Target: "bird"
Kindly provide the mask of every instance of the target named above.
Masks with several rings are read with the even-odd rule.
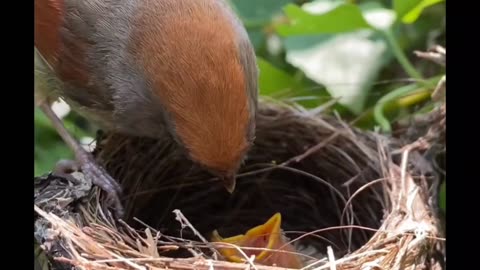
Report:
[[[300,269],[306,265],[306,260],[300,256],[296,246],[290,243],[288,239],[283,234],[281,230],[282,218],[280,213],[275,213],[272,217],[263,224],[253,227],[244,234],[223,238],[216,229],[211,233],[211,241],[213,244],[218,243],[226,243],[231,245],[219,245],[217,249],[228,261],[240,263],[245,261],[255,254],[254,262],[265,265],[287,268]],[[243,255],[233,245],[237,246],[243,251]]]
[[[35,0],[34,44],[35,66],[35,103],[50,120],[52,125],[74,154],[74,160],[62,160],[57,163],[54,170],[61,172],[80,170],[107,194],[114,201],[116,210],[122,212],[121,187],[66,129],[62,121],[52,110],[50,104],[60,98],[70,105],[72,109],[104,130],[132,136],[152,138],[170,137],[189,159],[220,179],[225,189],[231,193],[235,190],[236,176],[255,140],[255,128],[258,103],[258,83],[259,71],[254,48],[244,25],[228,3],[222,0]]]

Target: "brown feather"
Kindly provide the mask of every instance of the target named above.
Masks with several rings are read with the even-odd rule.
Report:
[[[47,62],[54,70],[59,77],[64,81],[80,87],[84,87],[88,84],[89,76],[87,65],[84,58],[88,46],[88,42],[75,33],[75,29],[66,29],[65,19],[66,13],[64,0],[35,0],[35,29],[34,38],[35,46]]]
[[[47,91],[56,91],[55,95],[58,95],[83,107],[90,107],[91,103],[99,102],[91,99],[100,95],[101,91],[98,86],[91,83],[92,75],[91,69],[86,61],[87,50],[91,47],[92,43],[88,38],[92,33],[86,32],[82,32],[83,29],[72,24],[72,17],[77,16],[75,10],[71,8],[73,2],[62,0],[35,0],[35,46],[40,54],[48,64],[51,70],[43,70],[45,77],[49,79],[49,84]],[[55,77],[55,81],[50,79]]]
[[[148,8],[141,9],[141,18],[137,21],[139,32],[134,36],[137,47],[132,48],[152,83],[154,92],[158,97],[171,117],[178,137],[189,151],[192,158],[199,161],[211,169],[221,173],[234,173],[250,144],[247,135],[251,119],[247,94],[245,76],[239,58],[237,38],[230,18],[221,8],[218,1],[213,0],[197,1],[188,0],[186,1],[148,1]],[[162,12],[169,16],[161,16]]]
[[[60,45],[59,31],[62,23],[64,6],[63,0],[35,0],[34,9],[35,22],[34,23],[34,42],[35,46],[49,64],[54,65],[58,60]]]

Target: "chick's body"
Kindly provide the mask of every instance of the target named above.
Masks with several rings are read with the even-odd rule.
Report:
[[[62,97],[76,110],[105,129],[133,135],[156,138],[167,135],[176,140],[192,160],[228,182],[232,180],[254,138],[257,97],[257,70],[255,55],[245,30],[238,19],[223,0],[35,0],[36,89],[39,102],[48,97]]]

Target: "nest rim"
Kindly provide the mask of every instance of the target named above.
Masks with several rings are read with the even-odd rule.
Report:
[[[429,195],[413,176],[415,171],[408,166],[408,156],[425,147],[421,140],[406,144],[396,143],[396,148],[400,162],[394,162],[391,157],[391,143],[384,137],[377,134],[361,132],[362,135],[374,139],[375,147],[369,146],[363,140],[353,141],[366,158],[378,160],[377,169],[381,177],[367,181],[368,186],[362,186],[365,190],[377,184],[385,193],[380,195],[384,212],[380,225],[368,240],[355,250],[337,259],[331,247],[327,248],[323,259],[309,266],[318,269],[327,269],[333,265],[339,269],[359,269],[363,266],[372,265],[381,269],[396,269],[412,259],[430,254],[415,250],[411,251],[409,245],[415,241],[422,247],[442,253],[444,240],[433,207],[429,203]],[[37,228],[44,228],[40,232],[45,233],[46,224],[52,225],[64,235],[62,241],[66,243],[66,255],[56,259],[70,264],[86,267],[105,267],[106,260],[86,260],[77,249],[82,250],[84,254],[88,254],[85,239],[103,239],[105,235],[99,236],[93,232],[99,230],[113,239],[119,239],[135,247],[136,243],[133,238],[127,241],[126,238],[134,236],[139,242],[156,246],[154,230],[145,224],[145,229],[142,236],[131,227],[123,222],[116,222],[114,216],[104,206],[106,201],[97,188],[85,187],[76,194],[79,198],[70,198],[70,202],[81,199],[85,202],[75,206],[76,210],[47,212],[44,204],[42,209],[40,200],[36,200],[35,210],[44,223],[37,221]],[[143,250],[144,254],[136,252],[139,259],[148,255],[152,257],[150,262],[117,258],[118,264],[131,268],[103,268],[107,269],[137,269],[142,265],[153,265],[157,263],[162,267],[181,269],[220,267],[234,269],[245,268],[245,264],[239,264],[217,260],[200,256],[196,258],[167,258],[144,247],[136,246],[138,250]],[[342,136],[350,136],[356,133],[348,125],[339,120],[333,120],[338,125],[334,126],[320,117],[312,116],[288,106],[263,102],[264,117],[271,120],[271,112],[287,112],[302,119],[306,125],[322,125],[322,128],[330,129],[330,139],[340,128]],[[430,216],[428,222],[423,220],[418,221],[413,212],[408,209],[413,206]],[[354,197],[363,190],[358,188],[345,202],[347,206],[354,203]],[[308,157],[303,154],[285,159],[282,164]],[[251,262],[251,267],[258,269],[274,269],[269,266],[257,265]],[[100,252],[99,258],[113,256],[110,252]],[[58,244],[58,236],[51,236],[52,245]],[[99,250],[98,244],[94,241],[90,250]],[[71,239],[77,238],[77,242],[67,241],[65,235],[69,235]],[[413,191],[420,195],[405,196]],[[342,221],[346,210],[341,210]],[[190,229],[194,230],[196,226],[190,225]],[[392,245],[392,239],[399,239]],[[162,243],[168,248],[169,243]],[[198,245],[206,245],[200,241]],[[385,268],[386,264],[393,268]],[[86,204],[84,198],[89,198]],[[278,169],[279,166],[270,164]],[[106,261],[112,263],[112,259]]]

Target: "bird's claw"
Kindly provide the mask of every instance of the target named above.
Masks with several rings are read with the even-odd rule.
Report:
[[[124,213],[123,206],[120,199],[121,193],[121,188],[119,184],[108,174],[104,168],[98,165],[98,164],[89,153],[83,154],[76,160],[78,161],[64,160],[58,162],[56,167],[54,171],[58,174],[63,175],[68,175],[68,173],[81,170],[85,177],[86,178],[92,181],[93,184],[96,185],[106,192],[108,197],[107,202],[108,205],[113,205],[115,209],[116,213],[119,218],[123,217]]]

